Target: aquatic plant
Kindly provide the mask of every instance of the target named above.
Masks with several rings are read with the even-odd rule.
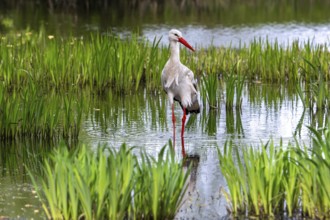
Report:
[[[48,218],[75,219],[81,218],[92,219],[104,219],[131,218],[138,219],[142,218],[151,219],[168,219],[173,218],[181,203],[186,187],[186,181],[189,174],[189,168],[185,173],[180,163],[176,162],[173,148],[169,147],[163,147],[156,159],[142,152],[140,161],[132,152],[132,148],[127,148],[124,143],[118,151],[105,146],[99,146],[94,154],[86,145],[84,145],[72,153],[64,146],[59,147],[52,155],[49,161],[45,161],[43,165],[44,171],[42,176],[30,172],[30,176],[42,203],[42,206]]]
[[[320,60],[314,57],[315,63],[313,63],[305,58],[304,60],[308,67],[302,67],[305,76],[304,77],[308,76],[309,83],[304,83],[302,82],[296,85],[296,89],[300,98],[303,103],[305,108],[310,108],[312,111],[315,107],[316,111],[328,109],[330,106],[329,101],[330,103],[329,85],[326,79],[328,76],[322,69],[320,65]],[[304,88],[300,87],[304,86]]]
[[[306,149],[298,151],[300,156],[299,160],[299,164],[303,172],[300,173],[301,177],[301,194],[302,210],[309,216],[319,218],[326,218],[329,216],[330,206],[330,188],[328,182],[330,179],[329,171],[330,167],[329,161],[330,157],[330,137],[329,122],[326,127],[319,130],[311,127],[308,127],[312,134],[313,146],[311,149]]]
[[[137,192],[141,192],[134,195],[135,213],[135,217],[140,218],[142,217],[156,219],[174,219],[176,212],[180,206],[187,187],[185,184],[190,172],[190,168],[183,174],[182,164],[175,162],[174,151],[170,143],[170,149],[167,153],[164,148],[160,151],[157,158],[151,158],[142,153],[140,166],[138,166],[137,175],[137,182],[134,190]]]
[[[226,109],[230,109],[234,107],[235,88],[236,82],[236,75],[228,75],[228,76],[225,81],[226,81],[225,86],[226,89],[224,90],[226,91],[225,96]]]
[[[243,76],[239,74],[238,74],[236,83],[235,87],[236,101],[236,109],[240,110],[242,105],[243,87],[244,89],[245,80],[245,76]]]
[[[41,136],[49,138],[57,138],[61,135],[65,138],[76,138],[79,134],[84,106],[89,104],[81,97],[74,99],[69,97],[57,102],[59,106],[46,99],[47,94],[51,93],[49,88],[59,94],[71,91],[79,93],[84,90],[90,90],[99,96],[110,93],[123,94],[129,94],[142,88],[149,94],[161,89],[160,79],[161,71],[168,57],[168,48],[159,44],[159,39],[150,42],[135,35],[128,37],[120,37],[112,33],[103,34],[97,33],[87,37],[63,37],[47,35],[42,28],[39,32],[23,32],[19,34],[8,34],[0,39],[0,78],[1,82],[0,109],[0,139],[12,139],[18,136],[22,137]],[[213,47],[197,50],[193,57],[183,50],[181,56],[182,62],[186,63],[201,80],[201,92],[204,102],[208,102],[209,106],[218,107],[220,98],[219,91],[219,86],[226,85],[226,109],[240,108],[244,86],[248,84],[251,99],[257,99],[258,95],[252,95],[251,85],[244,82],[277,83],[285,82],[288,88],[292,85],[304,85],[298,91],[305,105],[319,109],[329,108],[329,94],[328,90],[329,72],[329,53],[326,45],[314,45],[310,42],[302,43],[297,41],[286,47],[273,43],[256,39],[251,45],[238,48],[219,48]],[[281,99],[275,91],[274,96],[264,96],[264,100],[270,105],[276,106]],[[277,90],[282,92],[283,84]]]
[[[160,80],[161,70],[168,57],[168,47],[158,45],[160,39],[156,39],[152,42],[140,38],[135,34],[126,38],[118,36],[112,33],[104,34],[93,34],[89,37],[65,37],[47,35],[42,28],[39,33],[29,32],[24,32],[14,35],[8,34],[0,40],[0,53],[2,60],[0,67],[0,78],[5,86],[13,88],[19,88],[28,84],[32,81],[40,88],[54,87],[58,89],[83,87],[88,86],[101,94],[106,89],[111,89],[118,92],[125,92],[143,87],[152,91],[160,88]],[[314,45],[310,42],[303,43],[296,41],[286,47],[266,40],[257,39],[248,46],[242,46],[238,49],[213,47],[197,50],[193,57],[183,50],[181,60],[193,70],[197,77],[201,77],[204,72],[212,76],[222,75],[223,78],[232,73],[232,68],[236,66],[235,71],[247,80],[257,80],[263,82],[284,82],[295,83],[302,79],[308,83],[315,78],[309,71],[313,69],[304,60],[308,60],[312,63],[320,62],[320,71],[324,73],[325,82],[329,80],[329,56],[327,45]]]
[[[268,148],[267,144],[262,147],[261,151],[257,150],[252,147],[242,149],[242,155],[238,152],[237,148],[233,149],[233,144],[230,142],[225,145],[225,151],[222,155],[219,150],[219,157],[221,169],[227,181],[231,193],[227,197],[232,205],[231,209],[234,215],[243,213],[247,210],[250,214],[259,216],[266,215],[272,216],[276,211],[280,209],[281,205],[280,205],[284,195],[281,195],[283,191],[282,180],[281,174],[285,168],[285,155],[283,151],[275,151],[275,147],[273,143],[270,142]],[[234,154],[237,159],[237,163],[233,159]],[[234,181],[233,185],[228,181]],[[235,173],[232,175],[229,173],[231,172]]]
[[[202,75],[201,82],[201,95],[204,100],[204,104],[206,103],[205,99],[207,100],[208,104],[211,109],[217,109],[219,100],[218,95],[219,82],[218,77],[215,73],[207,75]]]
[[[290,217],[297,215],[309,216],[313,218],[324,218],[329,217],[330,205],[330,188],[327,183],[330,181],[329,168],[329,156],[330,134],[329,129],[324,129],[319,131],[310,127],[309,128],[313,135],[313,144],[312,148],[289,145],[285,148],[281,142],[279,146],[275,146],[273,142],[269,142],[259,147],[244,147],[240,149],[231,142],[225,144],[223,153],[218,149],[219,162],[221,170],[227,181],[229,193],[223,191],[230,205],[229,209],[234,216],[247,214],[261,216],[276,216],[287,215]]]
[[[237,74],[235,69],[238,69],[239,63],[236,63],[232,68],[231,72],[225,77],[226,103],[226,109],[231,109],[235,106],[236,109],[241,109],[243,91],[245,80],[245,76],[241,75],[242,74]],[[235,100],[235,105],[234,103]]]
[[[9,140],[29,138],[33,139],[56,140],[63,138],[67,140],[77,140],[82,122],[82,113],[89,111],[84,106],[86,101],[82,96],[73,98],[72,99],[72,94],[65,96],[50,94],[47,95],[39,93],[36,86],[30,85],[29,87],[25,87],[20,91],[15,91],[9,92],[3,87],[0,88],[0,140]],[[79,98],[81,100],[75,100]]]
[[[140,83],[140,79],[136,81],[136,77],[141,77],[143,71],[143,67],[148,56],[148,52],[151,48],[146,41],[140,41],[136,38],[126,39],[121,39],[113,35],[106,36],[100,35],[93,35],[87,40],[77,38],[73,37],[64,39],[56,36],[46,36],[41,29],[40,34],[28,33],[17,36],[7,36],[0,41],[1,47],[1,54],[3,58],[3,65],[0,66],[2,72],[1,76],[5,85],[13,87],[18,87],[29,82],[27,78],[31,78],[38,87],[47,88],[51,87],[60,88],[66,88],[74,86],[81,86],[88,85],[101,92],[106,88],[113,87],[118,91],[125,90],[125,86],[132,86]]]

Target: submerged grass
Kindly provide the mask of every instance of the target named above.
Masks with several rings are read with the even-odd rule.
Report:
[[[48,218],[55,219],[125,219],[173,219],[180,205],[187,186],[186,181],[189,174],[189,169],[186,173],[182,168],[182,164],[175,161],[174,151],[172,147],[163,147],[157,158],[155,158],[141,153],[141,161],[132,153],[132,149],[122,145],[118,151],[105,146],[99,146],[94,154],[87,146],[83,146],[74,152],[70,152],[63,146],[54,151],[49,161],[44,161],[44,175],[30,173],[34,185],[41,200],[43,208]]]
[[[286,149],[282,144],[275,146],[273,142],[269,142],[263,145],[259,148],[250,147],[239,150],[232,142],[227,142],[223,152],[218,151],[221,170],[227,181],[229,193],[224,191],[230,205],[230,210],[234,216],[241,215],[255,215],[260,217],[271,216],[281,216],[286,215],[290,217],[297,216],[306,216],[314,218],[328,218],[330,211],[330,188],[328,183],[330,180],[330,168],[329,163],[330,153],[330,134],[329,129],[324,129],[319,131],[311,127],[309,128],[313,135],[313,147],[310,149],[289,145]]]

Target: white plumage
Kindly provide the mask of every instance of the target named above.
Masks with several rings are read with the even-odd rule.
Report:
[[[162,85],[165,91],[168,95],[171,106],[174,100],[178,101],[183,109],[187,109],[187,113],[193,112],[198,114],[200,109],[199,97],[199,93],[197,90],[197,83],[195,79],[192,71],[187,67],[181,63],[180,58],[180,53],[179,42],[185,45],[190,49],[194,51],[194,50],[182,37],[181,32],[175,29],[173,29],[169,32],[169,36],[171,55],[164,68],[161,77]]]
[[[175,29],[169,30],[170,53],[171,53],[170,57],[165,66],[162,72],[161,81],[164,89],[168,96],[172,109],[173,133],[174,143],[175,137],[175,124],[174,105],[174,101],[178,101],[180,104],[183,110],[182,126],[181,137],[183,137],[186,114],[193,113],[200,113],[200,108],[199,93],[197,90],[197,83],[195,79],[192,71],[187,67],[181,63],[180,58],[180,50],[179,43],[181,43],[193,51],[194,50],[187,42],[182,36],[181,32]]]

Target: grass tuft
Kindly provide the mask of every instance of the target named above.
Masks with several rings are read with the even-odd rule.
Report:
[[[330,157],[330,134],[329,129],[317,130],[309,126],[309,128],[313,136],[313,145],[311,149],[290,145],[285,148],[282,144],[275,146],[272,141],[265,144],[258,148],[248,147],[240,149],[231,142],[227,142],[224,148],[224,152],[218,151],[221,170],[227,181],[229,193],[224,192],[229,204],[229,209],[234,216],[247,215],[252,216],[267,217],[282,216],[286,215],[290,217],[299,216],[307,216],[313,218],[329,218],[330,208],[330,188],[328,183],[330,180],[330,165],[329,161]]]
[[[189,174],[189,169],[185,173],[182,168],[182,164],[175,161],[175,156],[173,148],[164,146],[156,158],[141,153],[141,161],[132,152],[132,148],[127,148],[124,143],[117,151],[105,146],[99,146],[94,154],[85,144],[74,152],[71,152],[64,146],[59,147],[52,155],[49,160],[43,163],[44,173],[40,178],[39,174],[29,173],[38,194],[41,200],[43,208],[48,218],[57,219],[77,219],[81,218],[92,219],[118,219],[129,218],[139,219],[143,218],[150,219],[173,219],[181,204],[183,196],[187,186],[186,181]]]

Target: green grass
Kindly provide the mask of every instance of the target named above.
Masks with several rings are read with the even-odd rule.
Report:
[[[138,39],[136,35],[126,39],[121,39],[113,34],[105,35],[98,34],[92,35],[87,39],[74,37],[62,38],[59,36],[46,36],[42,30],[38,34],[28,32],[21,35],[9,35],[0,39],[0,52],[2,59],[0,67],[0,78],[5,86],[17,88],[27,85],[31,80],[40,88],[47,88],[52,87],[58,89],[87,86],[101,93],[106,89],[112,89],[118,92],[123,92],[138,88],[142,82],[148,82],[147,87],[154,90],[156,84],[151,82],[159,82],[160,78],[160,72],[168,57],[160,55],[168,51],[164,48],[158,51],[158,40],[151,43]]]
[[[149,42],[133,34],[130,38],[120,38],[114,34],[110,33],[106,35],[96,34],[86,38],[52,36],[48,36],[42,30],[38,33],[27,32],[17,35],[8,35],[1,38],[0,43],[0,53],[2,61],[0,67],[0,80],[5,86],[17,88],[27,85],[31,80],[40,88],[54,87],[60,89],[81,86],[88,86],[100,92],[106,89],[112,89],[119,92],[123,92],[145,86],[148,90],[158,90],[161,86],[159,82],[162,69],[169,56],[168,46],[159,46],[159,39]],[[327,45],[319,45],[313,46],[309,41],[300,46],[298,41],[294,42],[286,47],[280,47],[276,41],[273,45],[268,40],[263,41],[257,39],[248,46],[243,46],[239,49],[211,47],[207,49],[200,48],[193,54],[183,51],[181,60],[194,71],[197,76],[201,76],[204,71],[213,76],[222,74],[224,78],[234,70],[248,80],[258,80],[265,83],[286,82],[295,83],[301,80],[311,82],[315,77],[310,71],[314,68],[304,61],[307,60],[314,65],[319,64],[321,70],[324,74],[324,80],[329,81],[329,56]]]
[[[323,71],[320,62],[321,61],[316,58],[313,59],[317,60],[313,63],[305,58],[305,62],[308,66],[309,71],[305,68],[303,68],[305,75],[308,75],[310,78],[310,83],[306,84],[301,83],[297,85],[297,91],[299,96],[303,103],[305,108],[309,108],[311,110],[316,109],[316,111],[328,109],[330,108],[329,82],[327,82],[327,73]],[[305,86],[302,88],[300,87]]]
[[[44,171],[42,175],[30,172],[30,176],[40,199],[44,210],[48,218],[57,219],[76,219],[80,218],[93,219],[121,219],[125,218],[132,219],[173,219],[181,204],[183,196],[187,186],[186,182],[190,169],[187,171],[182,170],[182,163],[176,162],[173,147],[163,147],[157,158],[152,157],[142,152],[139,160],[132,152],[132,148],[128,148],[123,144],[118,151],[105,146],[99,146],[94,153],[85,145],[73,152],[68,151],[66,147],[62,146],[55,150],[49,160],[46,160],[43,165]]]
[[[276,147],[273,142],[269,142],[258,147],[248,146],[240,149],[231,142],[226,142],[223,153],[218,150],[221,171],[226,179],[228,186],[228,191],[223,190],[228,202],[230,210],[234,216],[248,215],[249,216],[270,217],[286,215],[293,218],[296,215],[307,216],[313,218],[328,218],[330,211],[330,188],[328,183],[330,180],[330,166],[329,162],[330,154],[330,134],[329,129],[316,130],[316,129],[309,127],[312,134],[313,144],[312,148],[296,146],[290,144],[286,147],[281,143]]]
[[[219,100],[218,94],[219,92],[218,87],[219,89],[219,80],[217,75],[215,74],[211,74],[209,75],[203,75],[201,79],[201,95],[203,99],[204,104],[206,103],[206,99],[210,109],[216,109],[218,108]]]
[[[58,94],[75,91],[77,94],[90,89],[93,93],[101,96],[108,93],[123,94],[129,94],[142,88],[149,94],[162,90],[160,81],[161,71],[169,56],[168,46],[159,46],[159,38],[150,43],[134,34],[127,38],[121,38],[112,33],[104,34],[94,34],[86,38],[52,36],[48,35],[41,28],[40,32],[23,32],[19,34],[10,34],[3,36],[0,40],[0,91],[0,139],[13,139],[17,137],[29,137],[78,139],[83,118],[84,106],[89,104],[81,97],[75,98],[67,97],[62,99],[57,106],[46,98],[53,91]],[[221,97],[218,92],[225,84],[226,94],[226,109],[241,108],[243,90],[246,83],[256,82],[266,84],[280,84],[288,88],[292,87],[296,89],[306,108],[329,109],[329,66],[330,54],[326,45],[314,45],[310,42],[301,44],[297,41],[286,47],[280,47],[276,41],[273,45],[269,42],[256,39],[250,45],[239,48],[222,48],[210,47],[206,49],[201,48],[192,54],[183,49],[181,55],[181,61],[193,70],[197,78],[201,78],[201,90],[202,98],[211,108],[220,106]],[[278,92],[271,97],[264,97],[265,101],[278,105]],[[255,100],[259,96],[251,95],[253,91],[249,91],[250,97]]]
[[[0,141],[27,140],[27,139],[36,140],[53,141],[57,142],[62,139],[72,142],[76,142],[79,138],[82,130],[82,127],[87,120],[94,129],[101,129],[103,133],[109,132],[109,128],[116,130],[121,128],[124,124],[133,126],[137,123],[144,127],[149,126],[153,129],[157,128],[163,130],[166,128],[166,107],[167,100],[164,93],[164,98],[160,98],[152,93],[146,93],[141,90],[135,93],[119,95],[107,90],[101,95],[97,95],[91,90],[87,88],[82,90],[62,91],[49,90],[47,93],[39,91],[34,87],[25,87],[20,91],[15,90],[8,91],[0,86]]]
[[[20,91],[15,90],[10,92],[3,88],[0,88],[0,140],[7,141],[26,138],[30,139],[57,140],[63,138],[67,140],[77,140],[82,123],[82,114],[88,112],[85,106],[86,102],[82,96],[78,96],[71,94],[62,95],[62,94],[41,94],[34,85],[29,87],[25,87]]]

